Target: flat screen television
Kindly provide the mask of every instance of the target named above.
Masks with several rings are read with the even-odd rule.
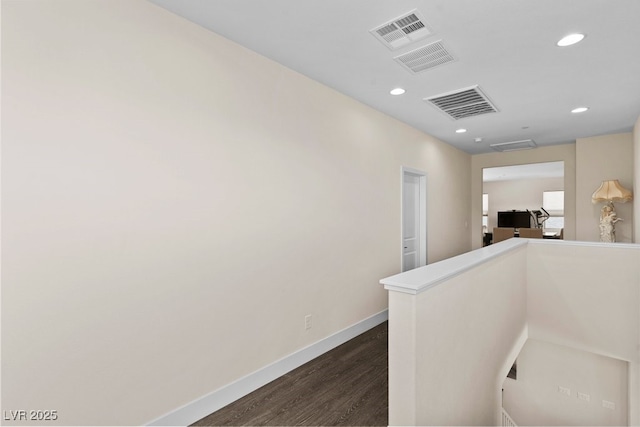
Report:
[[[499,211],[497,214],[497,221],[498,227],[503,227],[519,229],[520,228],[531,228],[531,217],[529,211]]]

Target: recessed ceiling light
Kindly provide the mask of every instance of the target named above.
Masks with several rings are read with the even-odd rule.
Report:
[[[573,113],[581,113],[586,111],[590,108],[586,107],[579,107],[572,110],[570,111]]]
[[[461,129],[458,129],[454,132],[459,133],[463,133],[467,132],[467,130],[463,128],[459,128]]]
[[[584,34],[576,33],[568,35],[567,35],[557,42],[557,46],[562,47],[564,47],[572,45],[577,43],[581,41],[585,36]]]
[[[405,89],[401,88],[395,88],[390,91],[391,96],[392,95],[401,95],[405,93],[406,92]]]

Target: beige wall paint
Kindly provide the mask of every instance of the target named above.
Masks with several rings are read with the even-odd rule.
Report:
[[[565,180],[564,184],[565,196],[565,223],[564,238],[568,240],[575,240],[575,192],[576,186],[575,173],[576,167],[575,144],[566,144],[557,146],[545,147],[529,150],[500,153],[489,153],[472,156],[471,163],[471,242],[474,249],[482,246],[482,188],[483,184],[482,175],[483,168],[489,167],[517,165],[555,161],[564,161]]]
[[[416,296],[415,373],[415,422],[409,422],[401,415],[396,418],[390,418],[390,425],[495,425],[500,399],[499,391],[502,380],[499,375],[526,323],[526,248],[520,248],[447,280],[445,284],[436,286]],[[399,321],[403,324],[404,313],[390,313],[390,322]],[[390,372],[404,372],[411,364],[390,367]],[[390,406],[399,400],[390,395]],[[390,299],[398,297],[396,292],[390,292]],[[410,390],[404,390],[403,397],[408,398]]]
[[[638,245],[608,244],[597,243],[569,246],[546,244],[529,245],[528,262],[529,283],[527,312],[529,320],[529,333],[532,338],[591,352],[629,362],[629,425],[640,425],[640,355],[637,350],[640,339],[640,319],[637,311],[640,306],[640,291],[639,287],[640,267],[638,263],[640,252]],[[547,241],[539,243],[556,243]]]
[[[635,124],[633,131],[633,163],[634,167],[633,178],[634,200],[633,203],[635,215],[633,219],[634,229],[634,242],[640,243],[640,194],[637,192],[640,191],[640,115]]]
[[[602,203],[592,204],[591,196],[603,180],[618,179],[624,187],[633,190],[633,138],[631,132],[585,138],[581,138],[576,141],[576,239],[584,241],[599,241],[599,218]],[[633,203],[615,204],[618,217],[624,219],[616,224],[616,240],[620,242],[632,242],[633,214]]]
[[[59,424],[142,424],[387,308],[387,296],[377,280],[400,271],[400,193],[402,165],[428,172],[428,260],[432,262],[470,250],[470,156],[142,0],[2,1],[3,59],[2,63],[3,157],[2,345],[3,409],[39,408],[59,410]],[[313,328],[305,333],[303,318],[313,314]]]
[[[640,361],[637,346],[640,341],[635,339],[640,337],[640,287],[638,281],[640,274],[640,247],[636,245],[610,245],[575,242],[536,240],[528,246],[527,263],[528,272],[527,311],[530,338],[542,340],[636,363]]]
[[[553,426],[570,425],[591,426],[619,426],[628,425],[628,363],[623,361],[542,341],[530,339],[526,342],[517,360],[517,380],[506,379],[503,386],[503,406],[519,426]],[[603,408],[602,400],[614,403],[615,409]],[[570,390],[569,396],[558,392],[560,386]],[[578,392],[589,396],[589,401],[578,399]]]
[[[501,181],[486,182],[483,186],[483,193],[488,194],[489,202],[488,220],[490,232],[497,225],[497,211],[522,210],[539,210],[542,205],[544,191],[560,191],[564,189],[564,178],[541,178],[539,179],[524,179]]]

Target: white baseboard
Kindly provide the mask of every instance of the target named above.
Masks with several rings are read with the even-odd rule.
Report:
[[[146,424],[150,426],[185,426],[193,423],[274,380],[355,337],[380,324],[388,319],[388,309],[376,314],[285,357],[221,388],[205,395]]]

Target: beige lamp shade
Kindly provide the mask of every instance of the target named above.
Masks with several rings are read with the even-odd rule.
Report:
[[[605,202],[620,202],[624,203],[632,200],[633,196],[632,192],[621,185],[618,180],[608,180],[602,182],[599,188],[592,194],[592,203]]]

